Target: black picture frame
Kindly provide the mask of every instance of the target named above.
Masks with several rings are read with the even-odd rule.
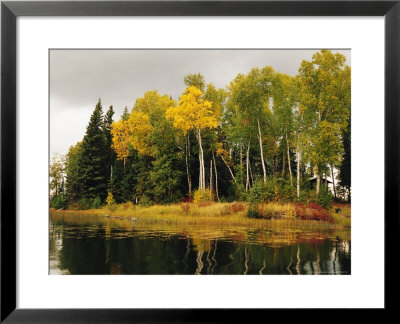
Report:
[[[399,282],[393,262],[398,253],[394,239],[398,238],[400,225],[399,217],[400,205],[399,184],[400,180],[399,167],[400,145],[399,140],[400,118],[400,0],[388,1],[281,1],[91,1],[1,1],[1,241],[1,322],[10,323],[86,323],[93,322],[110,323],[147,322],[232,322],[238,320],[240,314],[256,318],[263,315],[264,310],[216,309],[212,310],[165,309],[16,309],[16,240],[17,236],[16,227],[16,166],[17,162],[16,151],[16,49],[16,19],[20,16],[385,16],[385,194],[385,310],[393,310],[397,307],[396,298],[391,298]]]

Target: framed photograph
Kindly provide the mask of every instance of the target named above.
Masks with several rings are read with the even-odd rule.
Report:
[[[399,1],[128,1],[124,2],[4,1],[1,5],[1,322],[50,322],[211,321],[222,322],[234,320],[238,312],[261,312],[269,309],[356,308],[392,309],[395,301],[389,297],[397,281],[391,259],[398,231],[399,95]]]

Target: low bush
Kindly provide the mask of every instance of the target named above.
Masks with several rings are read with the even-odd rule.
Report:
[[[187,217],[188,214],[189,216],[190,210],[190,204],[188,203],[182,203],[180,206],[183,211]]]
[[[52,198],[50,202],[50,206],[53,208],[58,209],[62,209],[66,208],[68,203],[68,199],[67,199],[66,195],[65,195],[61,193]]]
[[[330,216],[329,212],[320,205],[316,203],[310,203],[306,205],[301,203],[296,203],[295,208],[296,212],[296,216],[303,220],[320,220],[325,221],[334,222],[334,219]]]
[[[88,198],[81,198],[79,202],[80,205],[80,209],[85,210],[90,209],[92,206],[92,200]]]
[[[263,216],[259,209],[259,205],[255,203],[251,203],[248,208],[247,213],[247,217],[250,218],[257,218],[255,219],[263,218]]]
[[[321,190],[320,195],[319,193],[318,201],[319,205],[321,205],[324,209],[330,208],[331,204],[333,200],[333,197],[331,193],[327,190]]]
[[[185,203],[192,203],[193,201],[193,197],[188,196],[190,197],[186,197],[182,199],[182,202]]]
[[[149,207],[154,205],[154,202],[148,197],[144,195],[140,198],[139,203],[140,205],[145,207]]]
[[[213,203],[212,201],[200,201],[202,202],[198,202],[197,205],[199,208],[211,206]]]
[[[196,203],[208,202],[213,200],[213,198],[210,190],[209,189],[203,190],[199,189],[195,191],[193,197],[193,202]]]
[[[71,210],[82,210],[82,208],[79,202],[69,202],[68,205],[68,209]]]
[[[102,206],[102,202],[100,197],[98,196],[96,196],[91,205],[92,210],[93,209],[97,209],[101,207]]]
[[[123,210],[124,208],[125,210],[128,209],[134,208],[134,204],[132,202],[128,201],[129,202],[122,203]]]
[[[265,188],[264,184],[261,180],[257,180],[250,189],[250,190],[247,196],[247,201],[252,204],[255,205],[264,201],[267,197]],[[253,205],[252,208],[254,207]]]
[[[230,208],[233,213],[237,213],[244,210],[245,209],[245,205],[244,204],[239,202],[236,202],[232,204],[231,203]]]
[[[245,204],[240,202],[234,202],[234,203],[227,205],[225,205],[221,213],[219,214],[224,215],[229,215],[237,213],[245,210]]]

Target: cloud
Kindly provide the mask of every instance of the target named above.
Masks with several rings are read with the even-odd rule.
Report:
[[[203,73],[207,83],[212,82],[217,87],[225,88],[238,73],[246,73],[253,67],[271,66],[277,71],[295,76],[302,59],[310,60],[312,56],[317,50],[51,50],[50,58],[50,153],[67,153],[69,146],[82,139],[90,116],[97,102],[98,98],[102,98],[103,110],[106,111],[109,105],[113,105],[116,112],[115,119],[119,118],[125,106],[131,109],[136,99],[142,96],[148,90],[157,90],[162,94],[169,94],[176,100],[185,88],[183,81],[184,76],[190,73]],[[350,65],[350,50],[340,51],[348,58],[346,63]]]

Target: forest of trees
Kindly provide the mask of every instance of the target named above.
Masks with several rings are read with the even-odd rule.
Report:
[[[185,199],[225,201],[272,201],[287,202],[291,201],[318,202],[325,207],[332,199],[349,201],[351,196],[351,127],[350,123],[351,97],[351,68],[347,66],[343,55],[325,49],[314,54],[311,61],[303,60],[295,77],[275,71],[272,67],[254,68],[246,74],[238,74],[225,89],[218,89],[211,83],[207,83],[201,74],[187,74],[182,81],[186,87],[178,101],[155,90],[144,93],[143,97],[137,99],[130,112],[126,107],[120,119],[114,117],[113,105],[104,113],[100,98],[94,109],[82,140],[70,148],[66,156],[55,156],[50,161],[50,194],[51,206],[57,208],[96,208],[108,203],[121,203],[129,201],[143,205],[175,203]],[[333,193],[328,190],[326,180],[329,176],[333,181]]]

